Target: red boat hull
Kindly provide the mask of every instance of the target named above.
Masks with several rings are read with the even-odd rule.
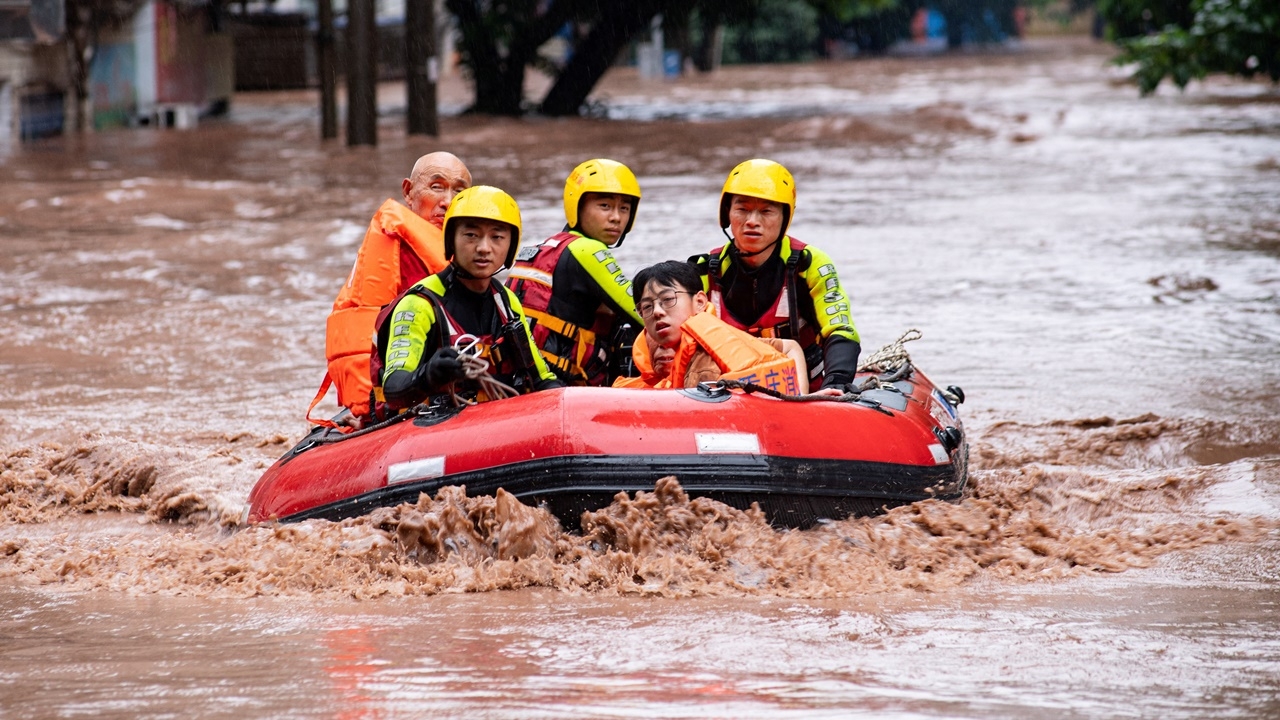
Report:
[[[331,432],[313,433],[267,471],[250,494],[250,522],[352,517],[381,506],[413,501],[446,485],[466,485],[469,495],[491,494],[501,487],[529,504],[545,504],[568,527],[576,527],[582,512],[606,506],[618,491],[652,490],[656,479],[674,474],[692,497],[707,496],[744,508],[757,501],[774,524],[804,527],[825,517],[834,519],[928,498],[955,499],[965,486],[967,449],[955,408],[917,371],[892,389],[865,392],[859,402],[792,402],[736,392],[622,390],[607,388],[566,388],[409,419],[356,437],[341,437]]]

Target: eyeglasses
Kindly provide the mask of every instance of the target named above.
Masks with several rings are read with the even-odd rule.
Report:
[[[673,308],[677,300],[677,296],[682,294],[687,295],[691,295],[691,293],[684,291],[674,291],[670,294],[662,295],[656,301],[642,301],[638,304],[637,309],[642,318],[649,318],[653,313],[656,308],[655,305],[660,305],[664,311],[668,311]]]

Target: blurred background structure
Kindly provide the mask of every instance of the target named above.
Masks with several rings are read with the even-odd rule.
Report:
[[[349,144],[376,144],[376,82],[406,80],[409,133],[436,134],[435,83],[443,73],[464,73],[475,90],[470,111],[498,115],[575,115],[589,110],[590,91],[611,67],[634,64],[642,77],[658,80],[714,71],[723,63],[766,63],[845,59],[868,54],[957,52],[974,45],[1015,45],[1026,33],[1088,32],[1117,44],[1117,63],[1131,65],[1141,93],[1153,92],[1165,78],[1180,86],[1215,72],[1280,79],[1280,3],[1273,0],[665,0],[543,0],[521,3],[495,3],[482,0],[0,0],[0,140],[30,141],[61,133],[122,126],[183,128],[227,111],[236,91],[321,88],[322,137],[337,136],[339,83],[344,86]],[[546,74],[551,81],[542,97],[530,97],[526,79],[530,72]]]

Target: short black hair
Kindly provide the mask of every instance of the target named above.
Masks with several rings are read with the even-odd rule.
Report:
[[[637,273],[633,280],[633,297],[635,304],[639,305],[645,287],[651,282],[656,282],[659,286],[683,289],[692,295],[703,290],[702,280],[697,268],[689,262],[670,260],[661,262],[643,269]]]

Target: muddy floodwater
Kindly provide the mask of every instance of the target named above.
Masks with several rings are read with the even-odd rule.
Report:
[[[685,718],[944,717],[1280,717],[1280,91],[1266,84],[1221,79],[1142,100],[1100,44],[1040,39],[1009,50],[953,56],[726,69],[713,76],[644,84],[630,70],[613,71],[596,91],[593,120],[459,118],[466,87],[446,82],[441,138],[406,138],[400,88],[383,87],[379,147],[366,150],[319,142],[314,93],[237,95],[230,118],[186,132],[114,131],[21,147],[0,159],[0,717]],[[307,431],[302,415],[323,374],[324,320],[371,215],[423,152],[455,151],[479,182],[507,188],[522,204],[526,240],[559,231],[562,178],[580,160],[606,155],[633,167],[644,191],[634,231],[617,255],[628,271],[718,246],[717,196],[728,169],[751,156],[780,160],[795,173],[800,198],[791,233],[829,252],[839,266],[867,352],[917,327],[924,337],[908,346],[915,363],[941,384],[961,385],[972,456],[970,486],[960,503],[928,502],[801,531],[774,531],[757,515],[686,498],[676,478],[602,510],[586,535],[508,497],[467,498],[458,491],[339,523],[242,526],[247,494],[263,471]],[[840,443],[841,427],[805,428]]]

